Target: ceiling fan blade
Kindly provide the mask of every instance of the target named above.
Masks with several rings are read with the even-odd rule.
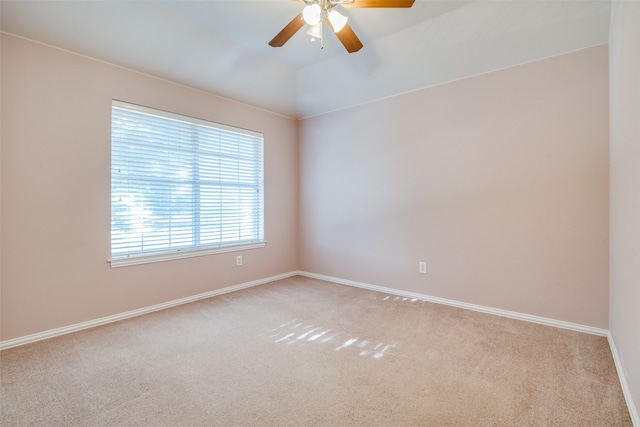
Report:
[[[300,13],[275,36],[268,44],[273,47],[280,47],[284,45],[295,33],[303,27],[305,23],[302,18],[302,13]]]
[[[335,34],[346,49],[349,53],[353,53],[359,51],[363,46],[363,45],[352,29],[348,23],[339,31],[339,32]],[[333,29],[331,22],[327,19],[326,21],[331,28]]]
[[[346,8],[409,8],[413,5],[415,0],[354,0],[354,2],[350,4],[348,3],[340,5]]]

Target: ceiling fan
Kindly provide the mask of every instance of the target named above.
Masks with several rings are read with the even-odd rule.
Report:
[[[349,53],[358,52],[364,46],[347,22],[348,18],[337,11],[335,7],[339,5],[346,8],[410,8],[416,0],[303,0],[306,4],[302,12],[298,15],[277,34],[268,44],[273,47],[281,47],[299,30],[306,24],[310,26],[307,32],[312,38],[312,42],[317,38],[322,40],[322,24],[323,18]]]

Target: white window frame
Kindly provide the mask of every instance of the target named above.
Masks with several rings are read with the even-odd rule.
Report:
[[[111,178],[112,182],[111,195],[111,257],[108,261],[112,268],[124,266],[157,262],[192,257],[264,247],[266,243],[264,236],[264,138],[262,133],[220,124],[151,108],[113,100],[112,105],[112,133]],[[202,129],[206,132],[210,131],[231,137],[235,136],[242,142],[238,142],[239,151],[242,147],[242,143],[248,141],[256,148],[254,163],[251,167],[252,180],[248,183],[239,181],[247,175],[240,175],[246,172],[246,161],[243,168],[240,165],[242,155],[238,153],[238,181],[237,188],[238,198],[242,197],[250,191],[257,191],[256,196],[251,196],[251,210],[252,219],[249,228],[251,237],[247,239],[242,237],[246,236],[246,232],[238,231],[239,240],[229,241],[227,236],[223,242],[223,227],[214,236],[220,236],[220,241],[212,244],[213,234],[203,234],[210,241],[205,244],[198,244],[201,228],[200,220],[206,215],[200,215],[202,206],[200,188],[206,186],[208,192],[214,188],[218,189],[218,193],[206,193],[209,201],[220,199],[220,211],[225,204],[222,195],[227,188],[220,177],[221,184],[211,185],[212,179],[199,179],[206,174],[192,172],[206,165],[199,160],[203,153],[197,149],[193,149],[195,153],[201,153],[196,156],[198,160],[186,160],[186,167],[190,172],[189,183],[198,190],[193,190],[196,195],[196,203],[191,200],[180,207],[192,205],[189,213],[193,218],[181,230],[192,230],[187,232],[181,231],[181,236],[188,236],[191,233],[198,236],[191,239],[191,243],[178,243],[175,247],[169,231],[169,237],[161,237],[169,242],[169,247],[162,248],[133,250],[137,246],[144,249],[144,243],[126,243],[130,240],[135,242],[135,238],[128,238],[126,234],[121,232],[122,228],[115,227],[115,221],[128,221],[128,227],[136,231],[135,236],[141,236],[148,227],[147,225],[141,226],[132,226],[134,215],[130,212],[134,209],[124,209],[120,203],[119,207],[115,207],[122,199],[124,182],[131,182],[130,187],[134,188],[138,197],[137,203],[145,205],[150,205],[154,203],[171,204],[164,198],[160,201],[154,198],[154,202],[149,202],[147,197],[155,197],[152,190],[145,190],[145,186],[134,178],[128,180],[120,178],[125,174],[118,173],[122,170],[122,158],[130,158],[128,153],[134,150],[119,151],[114,144],[126,144],[128,140],[136,139],[132,130],[125,138],[114,134],[122,135],[128,131],[120,124],[114,124],[114,114],[115,110],[130,112],[139,117],[143,117],[139,113],[149,116],[169,126],[173,123],[177,126],[191,126],[195,129]],[[157,165],[155,157],[148,156],[136,157],[131,155],[132,164],[142,160],[146,166]],[[148,147],[153,150],[154,145],[148,141],[152,137],[145,135],[145,130],[140,127],[136,129],[138,136],[141,131],[148,140],[141,142],[143,147]],[[171,178],[167,175],[161,178],[171,185],[186,185],[178,179]],[[164,135],[156,137],[164,143],[173,146],[173,138]],[[232,224],[242,228],[243,223],[238,214],[233,219],[239,222]],[[175,164],[173,160],[166,161],[171,156],[165,156],[163,161],[171,167]],[[207,178],[212,177],[211,173],[218,171],[213,167],[207,170]],[[209,227],[214,228],[214,224],[209,224],[202,220],[203,228]],[[178,142],[192,141],[183,135]],[[226,206],[239,207],[231,202],[227,202]],[[168,190],[166,194],[175,198],[175,194]],[[141,221],[153,223],[150,219],[144,217]],[[177,151],[181,153],[191,153],[190,148],[183,151]],[[207,165],[211,165],[211,150],[209,150],[209,161]],[[215,221],[222,223],[227,221],[219,218]],[[200,145],[196,137],[192,143]],[[164,230],[174,230],[170,226]],[[123,249],[124,245],[128,245],[129,249]],[[171,210],[169,216],[173,217],[173,211]],[[181,210],[181,218],[188,215],[183,215]],[[147,202],[139,202],[143,199]],[[189,241],[189,237],[183,238]],[[138,139],[135,144],[140,143]],[[166,220],[164,216],[159,217]],[[123,153],[123,157],[119,157]],[[242,205],[246,209],[246,205]]]

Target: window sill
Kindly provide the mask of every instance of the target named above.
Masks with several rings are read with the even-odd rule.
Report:
[[[225,246],[196,250],[192,250],[169,252],[150,255],[146,255],[132,256],[124,258],[114,258],[106,261],[114,268],[123,267],[135,265],[153,263],[209,255],[237,251],[261,248],[266,245],[266,241],[241,245]]]

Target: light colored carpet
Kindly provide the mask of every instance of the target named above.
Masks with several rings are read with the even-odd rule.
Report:
[[[607,342],[605,338],[299,277],[292,278],[1,352],[1,425],[11,426],[379,426],[632,426]]]

